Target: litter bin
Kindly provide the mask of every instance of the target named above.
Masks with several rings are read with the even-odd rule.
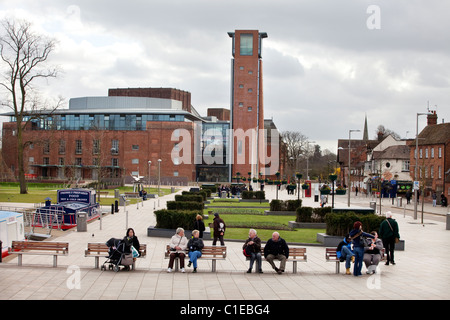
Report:
[[[221,198],[227,198],[227,192],[226,191],[222,191],[221,194]]]
[[[319,195],[314,195],[314,201],[317,202],[319,201]]]
[[[397,197],[397,207],[402,207],[402,197]]]
[[[76,217],[77,221],[77,232],[86,232],[87,230],[87,213],[85,212],[78,212]]]
[[[371,201],[369,206],[374,210],[375,213],[376,211],[376,202],[372,201]]]

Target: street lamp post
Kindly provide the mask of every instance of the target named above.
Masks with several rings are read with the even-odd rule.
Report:
[[[161,173],[160,166],[162,160],[160,159],[158,159],[158,197],[160,197],[160,182],[161,184],[160,177],[161,176],[160,173]]]
[[[351,169],[350,171],[351,165],[351,132],[360,132],[360,130],[349,130],[349,139],[348,148],[349,148],[348,155],[348,207],[350,207],[350,201],[351,183]]]
[[[419,157],[418,152],[418,119],[420,115],[428,115],[431,113],[417,113],[416,118],[416,139],[415,158],[415,162],[414,177],[414,181],[417,181],[418,160]],[[414,220],[417,220],[417,200],[418,194],[417,190],[414,184]]]
[[[150,187],[151,185],[150,178],[151,174],[150,176],[151,170],[150,172],[151,166],[151,161],[148,161],[148,195],[150,195]]]

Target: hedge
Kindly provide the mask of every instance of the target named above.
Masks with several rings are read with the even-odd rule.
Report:
[[[326,230],[326,234],[334,236],[344,236],[348,234],[353,228],[354,222],[359,221],[362,223],[362,227],[365,232],[377,231],[378,232],[380,224],[385,220],[385,217],[373,214],[356,215],[354,212],[347,212],[345,213],[328,213],[325,220],[327,225]]]
[[[181,227],[187,230],[192,230],[194,226],[194,222],[198,214],[202,215],[202,211],[189,211],[175,210],[161,209],[163,210],[158,210],[154,212],[156,219],[156,228],[175,229]]]
[[[200,202],[192,201],[167,201],[167,209],[170,210],[203,210],[204,208],[204,204]]]
[[[265,192],[263,191],[243,191],[242,194],[242,199],[260,199],[264,200],[265,198]]]
[[[302,205],[302,201],[301,199],[295,200],[286,200],[288,201],[278,200],[275,199],[270,202],[270,210],[273,211],[295,211]]]
[[[188,194],[186,195],[175,195],[175,201],[192,201],[199,202],[203,203],[203,197],[202,195],[198,195]]]

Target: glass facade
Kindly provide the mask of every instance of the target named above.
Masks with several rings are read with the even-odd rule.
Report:
[[[32,125],[33,129],[38,130],[139,130],[146,130],[146,121],[174,121],[185,122],[185,115],[158,114],[65,114],[63,115],[54,115],[43,118],[33,120]],[[11,117],[11,121],[15,121],[15,117]]]
[[[201,149],[202,155],[202,164],[197,166],[197,180],[203,182],[224,182],[229,181],[229,165],[227,159],[229,151],[230,153],[229,144],[229,135],[230,123],[203,123],[202,126]]]

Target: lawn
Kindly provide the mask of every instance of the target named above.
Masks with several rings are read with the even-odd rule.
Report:
[[[51,198],[53,203],[57,201],[57,190],[64,188],[63,185],[48,183],[28,183],[28,194],[20,194],[19,183],[0,183],[0,202],[38,203],[44,202],[47,197]],[[118,199],[101,196],[99,203],[102,205],[112,205]],[[133,192],[133,187],[126,187],[118,187],[120,193],[129,192]],[[171,189],[161,188],[161,195],[171,194]],[[104,189],[103,191],[107,191],[109,195],[114,196],[114,189]],[[159,189],[155,188],[151,188],[149,193],[157,193]],[[131,198],[130,203],[136,203],[137,200]]]
[[[270,205],[268,203],[262,204],[250,202],[240,202],[227,199],[228,201],[215,200],[207,206],[222,206],[226,203],[226,208],[210,208],[205,209],[205,215],[209,211],[218,212],[220,216],[225,222],[227,226],[225,237],[227,239],[240,239],[245,240],[248,236],[248,232],[250,228],[257,230],[258,234],[262,241],[266,241],[271,238],[273,231],[279,232],[282,238],[291,243],[317,243],[316,238],[317,233],[325,232],[325,229],[291,229],[288,225],[289,221],[295,220],[295,216],[269,215],[264,215],[264,210],[269,210]],[[213,216],[211,216],[204,222],[208,224],[212,222]],[[260,207],[258,208],[248,208],[250,207]]]

